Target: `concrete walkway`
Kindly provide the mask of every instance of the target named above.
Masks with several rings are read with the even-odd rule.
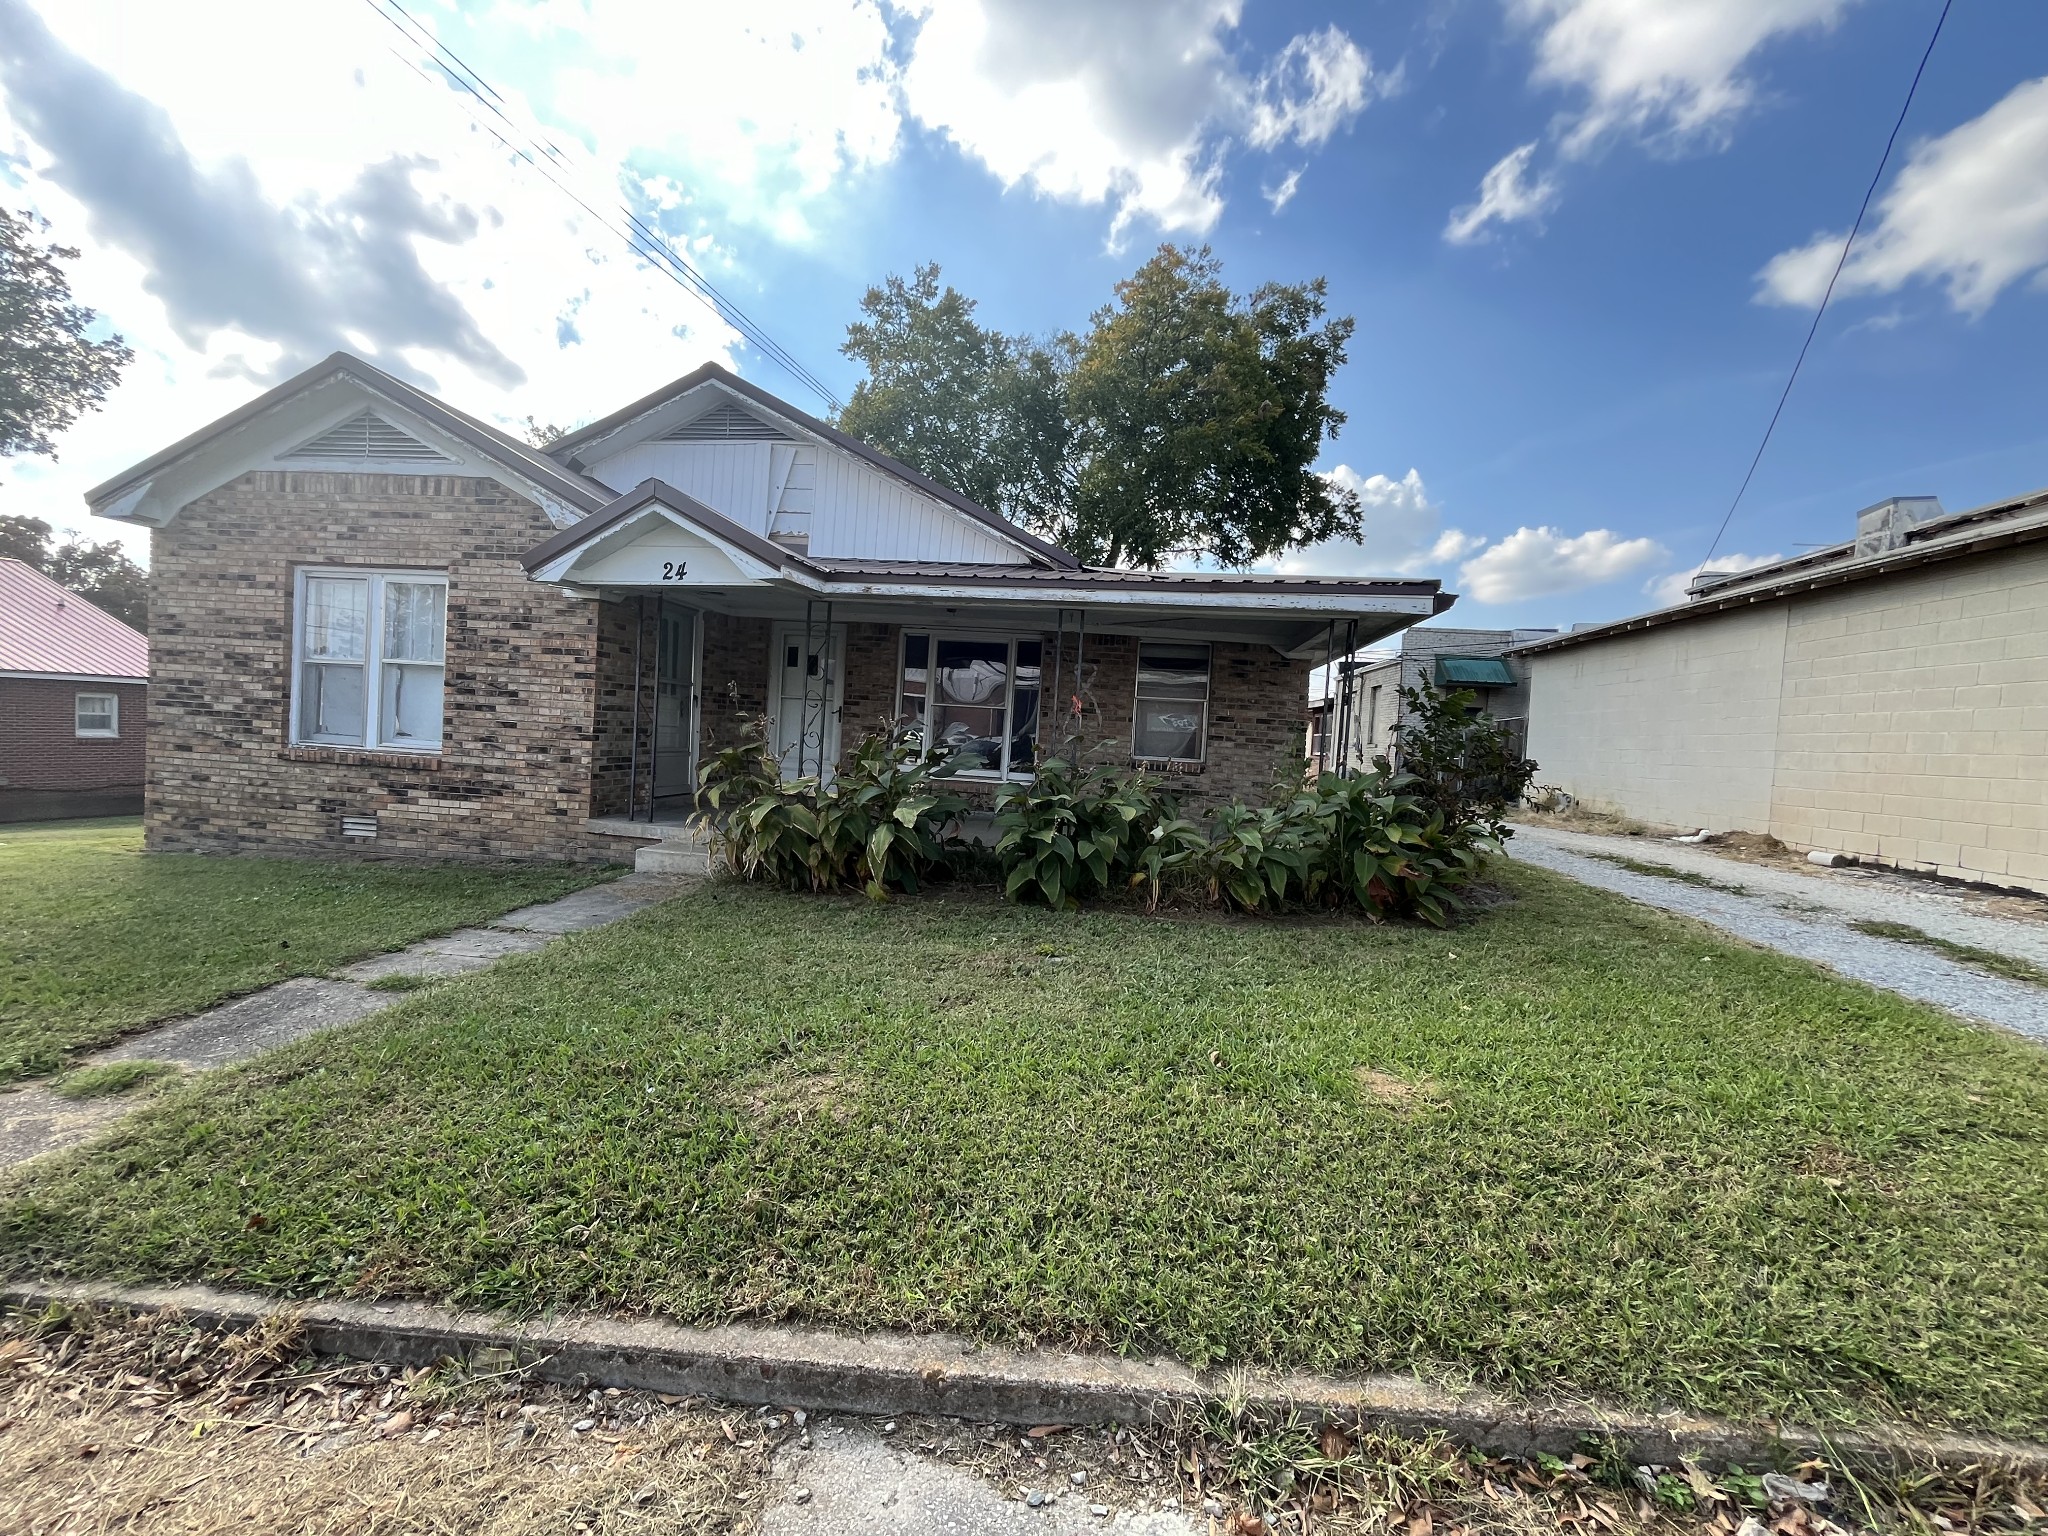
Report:
[[[164,1061],[187,1071],[206,1071],[240,1062],[301,1038],[361,1019],[398,1003],[406,994],[372,989],[367,983],[391,976],[450,977],[480,970],[506,957],[540,949],[561,935],[605,926],[678,894],[690,881],[636,872],[554,901],[511,911],[483,927],[464,929],[342,967],[331,978],[297,977],[198,1014],[153,1028],[82,1059],[82,1066],[126,1060]],[[136,1108],[137,1100],[122,1095],[74,1102],[34,1083],[0,1095],[0,1170],[81,1142]]]
[[[1848,871],[1815,871],[1814,876],[1726,858],[1670,842],[1518,826],[1508,848],[1511,856],[1664,910],[1696,918],[1744,940],[1829,967],[1843,975],[1985,1022],[2048,1042],[2048,988],[1995,975],[1922,945],[1867,935],[1849,925],[1859,921],[1900,922],[1956,944],[1989,950],[2048,969],[2048,926],[1984,914],[1938,884],[1891,876],[1859,879]],[[1613,857],[1668,866],[1742,891],[1710,888],[1617,867]]]

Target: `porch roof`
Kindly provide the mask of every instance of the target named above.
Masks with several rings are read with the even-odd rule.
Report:
[[[1166,633],[1263,643],[1294,655],[1322,653],[1333,623],[1349,646],[1370,643],[1447,609],[1456,599],[1435,580],[1114,569],[812,558],[742,527],[676,487],[651,479],[521,557],[530,577],[605,597],[657,592],[718,612],[777,618],[803,616],[816,604],[829,603],[839,619],[912,624],[1063,628],[1085,614],[1087,627],[1108,632]]]

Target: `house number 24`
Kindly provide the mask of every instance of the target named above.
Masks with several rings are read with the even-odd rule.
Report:
[[[679,561],[664,561],[662,567],[662,574],[661,579],[665,581],[675,581],[684,579],[687,572],[687,563]]]

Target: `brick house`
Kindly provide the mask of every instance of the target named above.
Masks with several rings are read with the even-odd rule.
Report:
[[[144,731],[150,648],[145,637],[18,559],[0,558],[0,823],[76,817],[132,814],[143,807]]]
[[[1384,637],[1450,606],[1434,581],[1135,572],[1086,567],[1073,556],[716,366],[708,366],[539,451],[346,354],[338,354],[89,493],[98,514],[152,528],[152,659],[146,824],[150,848],[458,858],[610,858],[691,804],[699,761],[763,717],[788,775],[827,774],[865,730],[896,720],[971,756],[969,782],[985,800],[1063,741],[1180,776],[1195,807],[1263,793],[1281,759],[1298,753],[1306,674],[1337,632]]]

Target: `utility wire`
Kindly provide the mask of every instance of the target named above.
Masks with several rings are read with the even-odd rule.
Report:
[[[1769,444],[1817,331],[1892,153],[1929,60],[1949,14],[1954,0],[1944,0],[1941,10],[1871,180],[1793,366],[1760,443],[1737,492],[1719,526],[1702,565],[1713,558]]]
[[[623,229],[595,207],[561,177],[576,174],[565,153],[541,130],[538,140],[507,113],[505,99],[485,78],[410,14],[400,0],[365,0],[371,9],[416,47],[423,47],[445,83],[457,86],[523,142],[524,148],[474,110],[468,115],[517,158],[523,160],[575,204],[656,268],[706,305],[774,363],[836,411],[841,403],[829,388],[672,246],[666,236],[643,220],[627,203],[619,205],[629,227]],[[424,78],[432,79],[411,60],[399,57]]]

